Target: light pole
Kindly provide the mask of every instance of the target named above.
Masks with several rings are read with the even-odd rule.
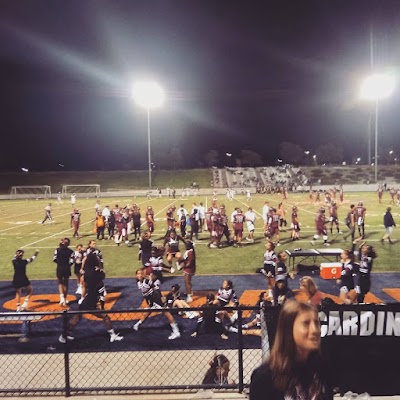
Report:
[[[361,85],[360,96],[363,99],[375,102],[375,158],[374,162],[375,174],[375,182],[379,181],[378,180],[378,133],[379,109],[378,105],[379,101],[390,96],[395,88],[395,80],[393,76],[385,74],[373,74],[365,79]]]
[[[148,162],[149,184],[149,189],[151,189],[152,185],[151,141],[150,120],[150,110],[162,106],[165,100],[165,94],[162,88],[158,84],[154,82],[149,81],[147,82],[138,82],[134,84],[132,91],[132,96],[136,104],[146,109],[147,113],[147,125],[148,147]]]

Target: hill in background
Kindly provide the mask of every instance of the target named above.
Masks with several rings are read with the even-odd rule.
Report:
[[[66,171],[38,172],[14,172],[0,174],[0,194],[9,194],[12,186],[35,185],[47,185],[51,186],[53,193],[60,191],[63,185],[89,184],[100,184],[102,192],[114,189],[146,189],[148,185],[148,170],[134,170],[132,171]],[[359,184],[374,183],[374,166],[314,166],[300,167],[311,182],[316,183],[320,180],[322,185],[347,184]],[[193,182],[197,182],[201,188],[211,187],[212,177],[212,169],[193,169],[191,170],[161,170],[153,171],[152,178],[153,187],[165,188],[170,187],[180,188],[191,186]],[[400,184],[400,165],[383,165],[378,168],[378,181],[395,185]]]

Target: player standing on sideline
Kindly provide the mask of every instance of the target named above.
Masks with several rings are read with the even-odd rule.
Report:
[[[345,223],[348,228],[349,228],[350,232],[349,234],[344,236],[343,239],[345,242],[347,238],[349,236],[351,236],[352,241],[354,241],[355,231],[355,225],[356,220],[355,213],[355,207],[352,203],[350,206],[350,210],[347,215],[345,219]]]
[[[41,224],[45,224],[43,223],[47,220],[49,220],[50,223],[53,223],[53,220],[51,214],[51,203],[49,203],[45,208],[45,217]]]
[[[291,236],[292,241],[299,240],[300,240],[300,224],[298,220],[298,216],[297,212],[298,210],[296,206],[293,206],[292,208],[291,221],[291,229],[292,227]]]
[[[358,205],[355,212],[356,212],[356,218],[358,229],[359,234],[362,240],[363,239],[365,238],[365,223],[366,209],[363,205],[363,201],[359,201]]]
[[[276,237],[276,241],[275,245],[280,247],[280,230],[279,226],[280,220],[280,216],[278,212],[277,212],[275,208],[271,208],[269,213],[267,237],[271,242],[274,236]]]
[[[326,224],[328,221],[325,220],[325,208],[321,207],[315,217],[315,220],[316,232],[314,236],[312,241],[310,243],[315,246],[315,241],[318,240],[319,236],[322,235],[324,242],[324,246],[330,246],[330,243],[328,243],[328,237],[327,233]]]
[[[146,301],[149,307],[153,309],[160,309],[164,308],[164,304],[162,300],[161,292],[158,285],[155,285],[153,281],[146,277],[143,268],[136,271],[137,286],[143,297]],[[178,326],[170,312],[166,312],[162,314],[164,314],[167,318],[169,322],[172,329],[172,332],[168,339],[173,340],[179,338],[180,334]],[[147,312],[144,317],[134,324],[133,329],[136,331],[138,331],[141,324],[150,316],[151,312]]]
[[[67,299],[68,291],[69,277],[71,276],[71,266],[74,262],[73,255],[74,251],[69,248],[70,242],[69,238],[63,238],[60,242],[59,246],[54,252],[53,258],[53,262],[57,264],[57,268],[56,273],[57,277],[60,300],[59,304],[65,307],[68,303]]]
[[[73,212],[71,214],[70,225],[74,230],[73,237],[78,239],[81,238],[81,237],[79,233],[80,222],[81,214],[77,208],[74,208]]]
[[[12,284],[15,289],[16,293],[16,300],[17,312],[27,310],[29,302],[29,299],[33,292],[32,286],[26,274],[26,268],[27,264],[35,260],[40,251],[36,250],[33,256],[27,259],[22,259],[24,254],[24,250],[17,250],[15,255],[12,260],[13,265],[14,269],[14,274]],[[25,289],[27,293],[22,306],[22,308],[20,304],[22,289]]]
[[[329,216],[330,226],[330,232],[332,235],[333,231],[333,227],[334,223],[336,225],[337,233],[340,234],[342,233],[339,228],[339,222],[337,208],[336,201],[333,200],[329,208],[330,218]]]

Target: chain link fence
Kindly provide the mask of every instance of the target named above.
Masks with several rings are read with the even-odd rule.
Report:
[[[263,353],[261,343],[268,345],[268,341],[262,340],[260,323],[250,330],[243,324],[260,314],[258,307],[231,307],[231,314],[237,312],[237,319],[231,330],[225,329],[227,338],[217,333],[205,333],[200,331],[195,338],[193,334],[198,328],[199,308],[191,308],[192,314],[177,310],[172,315],[179,328],[180,336],[174,340],[168,339],[172,331],[165,313],[172,310],[141,309],[94,311],[90,313],[78,311],[35,313],[30,312],[16,313],[0,313],[0,396],[19,395],[48,395],[63,394],[67,396],[85,393],[102,394],[192,392],[201,389],[211,389],[242,392],[250,383],[251,373],[261,362]],[[137,331],[133,327],[134,323],[146,316],[149,311],[151,316],[142,323]],[[80,321],[72,330],[70,322],[75,320]],[[63,343],[59,342],[60,337],[68,339]],[[186,316],[196,314],[196,318],[190,319]],[[208,384],[204,381],[208,372]],[[117,335],[124,340],[114,339]]]

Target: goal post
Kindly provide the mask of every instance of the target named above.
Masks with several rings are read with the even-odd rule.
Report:
[[[100,197],[101,194],[100,189],[100,185],[98,184],[79,184],[77,185],[63,185],[62,188],[62,193],[61,191],[63,198],[68,197],[72,194],[80,195],[86,197]]]
[[[31,185],[29,186],[12,186],[10,193],[10,199],[50,199],[52,195],[51,192],[51,186],[47,185]]]

